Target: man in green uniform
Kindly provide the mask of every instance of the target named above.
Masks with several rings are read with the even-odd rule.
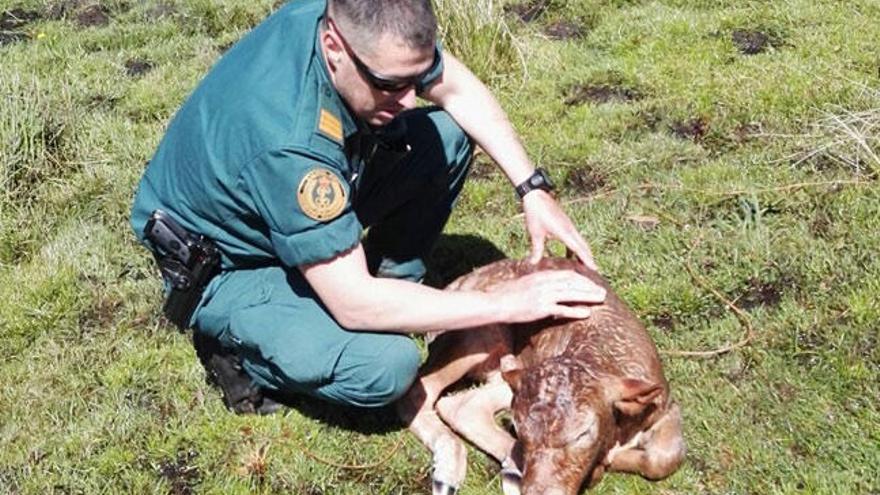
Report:
[[[521,195],[535,260],[540,257],[546,238],[557,237],[590,266],[594,264],[587,244],[546,189],[505,116],[486,88],[454,57],[441,51],[436,39],[436,22],[429,0],[295,0],[281,8],[235,45],[210,71],[172,121],[139,186],[132,211],[132,226],[143,242],[143,228],[154,209],[164,210],[186,230],[213,240],[222,255],[220,273],[209,281],[189,323],[197,342],[216,342],[239,362],[248,381],[261,390],[310,395],[333,402],[366,407],[384,406],[401,396],[415,379],[420,355],[407,333],[472,327],[497,322],[529,321],[549,316],[584,318],[589,308],[564,304],[601,302],[605,292],[574,272],[545,272],[505,285],[494,293],[441,291],[418,284],[425,272],[423,260],[440,233],[463,185],[475,141],[499,164]],[[253,411],[259,404],[243,407],[234,400],[229,405],[239,411]],[[436,106],[415,109],[417,95]]]

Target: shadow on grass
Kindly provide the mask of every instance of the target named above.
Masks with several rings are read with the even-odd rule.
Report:
[[[441,287],[478,267],[504,258],[505,254],[492,243],[478,236],[453,234],[440,236],[427,262],[428,268],[425,283],[433,287]],[[305,416],[331,426],[364,434],[383,434],[403,428],[397,417],[393,406],[378,408],[360,408],[328,403],[311,397],[304,396],[276,397],[272,398],[288,407],[295,409]]]
[[[432,287],[444,287],[457,278],[472,271],[476,268],[505,258],[506,254],[491,242],[478,236],[453,234],[454,235],[442,235],[438,240],[431,254],[427,260],[427,271],[425,283]]]

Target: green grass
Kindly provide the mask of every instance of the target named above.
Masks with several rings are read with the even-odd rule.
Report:
[[[681,471],[659,484],[620,474],[606,477],[595,493],[880,493],[880,297],[880,185],[880,57],[880,5],[866,0],[842,2],[551,0],[531,23],[503,10],[510,2],[437,0],[445,47],[472,65],[497,93],[532,155],[563,186],[559,197],[590,242],[607,278],[643,319],[662,350],[708,350],[739,340],[743,325],[709,287],[745,310],[756,336],[744,349],[712,358],[665,357],[666,373],[683,408],[689,455]],[[428,493],[430,461],[426,451],[384,412],[364,413],[308,403],[271,417],[237,417],[225,411],[215,390],[207,385],[187,338],[163,325],[158,317],[160,286],[148,254],[135,243],[126,219],[134,188],[172,113],[225,49],[274,8],[272,1],[104,1],[107,24],[84,27],[77,19],[91,3],[72,1],[0,0],[0,14],[18,7],[42,17],[14,29],[26,39],[0,44],[0,435],[0,493]],[[481,158],[437,255],[438,281],[459,267],[463,254],[479,259],[489,242],[511,256],[523,256],[529,248],[510,185]],[[474,450],[464,494],[499,493],[496,465]],[[391,460],[368,470],[344,469],[314,460],[303,450],[342,463],[372,463],[400,443]],[[766,36],[763,52],[745,56],[734,37],[758,31]],[[582,37],[554,40],[547,30],[562,21],[578,24]],[[151,64],[144,74],[128,75],[126,64],[138,60]],[[607,101],[576,101],[598,88],[611,95]],[[655,217],[655,227],[640,225],[633,216]]]

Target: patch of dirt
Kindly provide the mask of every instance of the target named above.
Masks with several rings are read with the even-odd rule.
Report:
[[[578,84],[569,88],[567,92],[568,95],[563,103],[567,106],[570,106],[582,104],[586,102],[600,103],[606,103],[615,101],[620,102],[626,102],[640,99],[641,95],[634,89],[620,85],[608,84]]]
[[[484,152],[480,150],[475,155],[469,171],[469,177],[475,179],[490,179],[501,174],[497,166],[491,158]]]
[[[58,0],[47,5],[46,10],[46,16],[48,19],[57,20],[70,16],[84,5],[85,5],[86,0]]]
[[[0,46],[11,44],[24,41],[30,39],[30,37],[27,33],[17,32],[8,32],[0,31]]]
[[[707,120],[701,117],[697,117],[682,121],[675,121],[668,125],[670,131],[676,136],[683,139],[689,139],[695,141],[699,141],[709,132],[709,125]]]
[[[757,30],[737,29],[731,33],[731,38],[734,44],[737,48],[739,52],[745,55],[754,55],[764,52],[769,47],[774,46],[773,38],[769,35],[763,32]]]
[[[18,29],[30,23],[41,19],[41,16],[39,12],[30,10],[26,10],[19,8],[14,8],[0,13],[0,31],[8,31]]]
[[[546,26],[543,31],[550,39],[557,40],[579,39],[585,36],[587,31],[584,27],[571,21],[559,20]]]
[[[638,111],[636,115],[638,123],[632,126],[633,129],[642,128],[652,132],[656,131],[663,120],[663,118],[660,111],[656,109],[645,110],[643,109]]]
[[[65,145],[65,124],[56,121],[51,117],[47,117],[43,122],[39,137],[43,144],[46,153],[54,157],[59,159],[63,158],[63,153]]]
[[[89,109],[113,109],[120,99],[117,97],[102,95],[98,95],[94,95],[87,100],[86,104]],[[138,274],[142,276],[142,274]]]
[[[199,456],[198,452],[194,450],[179,452],[176,459],[163,462],[159,465],[158,471],[160,476],[170,483],[171,487],[170,493],[174,495],[192,495],[196,493],[195,488],[201,481],[201,474],[197,466],[191,465],[194,460]]]
[[[89,5],[77,13],[76,18],[76,22],[83,27],[100,27],[108,25],[110,21],[110,11],[104,6],[94,4],[96,5]]]
[[[806,459],[810,457],[810,452],[808,448],[796,442],[789,445],[788,450],[789,454],[794,457],[802,459]]]
[[[568,171],[564,180],[565,189],[569,189],[580,195],[592,193],[601,189],[607,185],[607,179],[603,174],[590,166],[586,165],[572,169]]]
[[[129,59],[123,64],[126,70],[126,74],[131,77],[138,77],[148,72],[154,68],[153,63],[149,61],[140,59]]]
[[[98,296],[95,302],[89,306],[90,307],[79,316],[79,328],[83,331],[90,328],[100,328],[108,326],[113,322],[123,305],[120,300],[112,298]]]
[[[876,330],[873,332],[869,332],[858,339],[852,349],[852,353],[857,359],[869,362],[874,362],[877,351],[878,341],[878,334]]]
[[[798,332],[796,338],[797,346],[799,350],[795,357],[796,361],[801,365],[808,368],[818,365],[823,359],[821,351],[828,346],[828,339],[823,335],[819,333],[814,328],[806,332]]]
[[[791,402],[797,395],[797,391],[795,387],[790,384],[786,382],[775,383],[774,388],[779,398],[784,402]]]
[[[675,327],[677,323],[676,318],[668,312],[664,312],[657,315],[650,316],[650,320],[653,325],[665,332],[672,331]]]
[[[532,22],[539,18],[547,9],[549,2],[546,0],[531,0],[524,2],[505,5],[503,9],[505,13],[512,14],[519,18],[522,21],[528,23]]]
[[[737,304],[740,308],[745,310],[754,308],[760,306],[774,306],[778,305],[782,297],[783,291],[782,287],[789,284],[784,281],[767,282],[754,278],[748,279],[746,292],[739,298]]]
[[[815,215],[809,225],[809,231],[814,237],[827,240],[831,238],[835,224],[830,215],[824,211],[818,211]]]
[[[624,218],[635,226],[645,231],[649,231],[653,230],[661,223],[660,219],[654,216],[644,215],[629,215]]]
[[[740,382],[744,379],[749,377],[749,364],[747,360],[736,354],[732,354],[726,358],[722,367],[722,376],[730,382],[735,384]]]
[[[743,123],[741,122],[732,130],[732,140],[738,144],[741,144],[753,140],[756,134],[758,134],[764,130],[760,122],[753,122]]]

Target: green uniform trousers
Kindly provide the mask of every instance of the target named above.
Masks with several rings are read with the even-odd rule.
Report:
[[[405,393],[415,378],[420,362],[419,351],[408,335],[349,330],[339,326],[296,268],[269,266],[260,268],[227,270],[212,280],[193,319],[195,330],[217,338],[241,357],[245,369],[257,385],[284,393],[308,394],[331,402],[367,407],[377,407],[391,403]],[[422,108],[404,114],[406,141],[412,148],[406,154],[381,147],[370,150],[361,177],[356,178],[353,205],[360,221],[369,231],[363,242],[371,272],[377,275],[420,281],[425,273],[424,260],[443,228],[463,185],[472,155],[472,143],[446,112],[436,108]]]

